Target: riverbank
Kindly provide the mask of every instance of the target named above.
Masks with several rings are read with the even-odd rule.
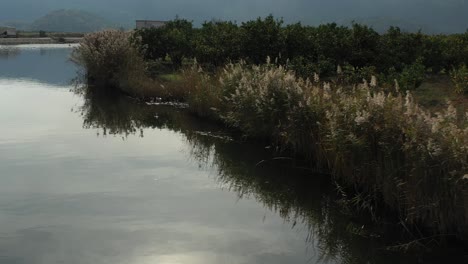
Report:
[[[287,222],[296,223],[321,223],[328,226],[314,226],[315,230],[321,230],[319,236],[326,249],[337,247],[348,240],[374,244],[363,251],[363,256],[368,256],[378,241],[384,241],[384,246],[377,246],[380,254],[387,254],[391,251],[407,250],[417,254],[426,252],[420,256],[437,263],[426,250],[431,249],[442,255],[455,257],[458,253],[452,254],[443,252],[446,248],[434,244],[425,245],[431,239],[422,239],[406,245],[407,239],[415,239],[407,232],[398,232],[399,224],[388,218],[381,218],[380,222],[372,224],[366,214],[359,216],[350,205],[343,206],[344,201],[336,191],[332,178],[309,169],[309,164],[300,159],[293,159],[285,153],[274,152],[274,148],[265,147],[266,141],[247,140],[230,129],[190,113],[190,109],[181,109],[160,103],[145,103],[130,97],[107,92],[102,93],[103,89],[97,89],[96,93],[83,94],[86,100],[83,116],[86,121],[83,127],[98,128],[109,135],[122,136],[144,136],[140,130],[145,127],[153,127],[157,124],[174,129],[187,136],[187,142],[194,146],[192,152],[196,158],[207,163],[201,167],[220,168],[219,173],[224,176],[221,182],[226,183],[243,197],[251,194],[270,206],[281,212]],[[272,156],[262,159],[255,155],[252,149],[239,150],[237,159],[228,158],[224,155],[215,154],[229,150],[218,144],[207,144],[212,141],[225,142],[256,148]],[[257,175],[254,174],[266,167],[283,164],[288,166]],[[332,212],[327,211],[331,204],[339,215],[335,218]],[[451,250],[461,247],[464,244],[450,243]],[[341,224],[341,229],[328,232],[328,228]],[[241,170],[242,164],[249,164],[250,169],[245,171]],[[318,212],[311,212],[311,204],[317,205]],[[229,180],[229,173],[235,173],[235,179]],[[203,130],[204,126],[209,126],[210,130]],[[296,175],[297,170],[303,171],[300,175]],[[372,263],[380,263],[375,258]],[[402,260],[394,263],[407,263]],[[366,263],[366,261],[358,261],[355,263]],[[153,109],[159,109],[156,114]],[[324,192],[329,196],[323,197]],[[278,202],[282,199],[286,203]],[[324,199],[329,202],[323,204]]]
[[[116,89],[138,97],[160,97],[159,101],[176,99],[188,103],[190,111],[206,119],[222,123],[241,132],[245,137],[268,143],[279,152],[294,160],[305,160],[313,170],[328,171],[348,206],[358,212],[366,212],[377,222],[394,219],[417,240],[426,237],[440,240],[457,237],[463,240],[468,239],[468,183],[468,117],[465,113],[466,109],[457,110],[456,106],[449,102],[436,111],[423,107],[413,98],[413,93],[401,87],[396,80],[394,85],[379,85],[378,80],[374,75],[360,83],[349,84],[347,73],[338,67],[337,78],[322,80],[316,73],[311,80],[298,77],[288,66],[269,62],[260,66],[243,62],[228,64],[214,72],[206,72],[197,63],[182,71],[180,78],[161,84],[145,73],[146,63],[124,32],[106,31],[87,36],[81,46],[75,50],[73,60],[85,68],[89,83],[99,83],[105,86],[90,86],[91,91],[95,89],[109,92]]]
[[[14,45],[35,44],[74,44],[82,42],[82,38],[76,37],[58,38],[54,38],[47,37],[43,38],[0,38],[0,45]]]
[[[443,107],[435,114],[417,104],[411,93],[401,93],[397,87],[387,90],[365,83],[351,89],[326,83],[302,80],[282,67],[273,65],[249,66],[241,63],[227,66],[218,75],[211,75],[196,67],[185,71],[179,79],[158,86],[163,93],[173,95],[170,91],[176,91],[180,95],[185,92],[185,100],[189,106],[189,110],[205,120],[219,122],[242,133],[246,138],[267,143],[292,160],[305,161],[311,169],[330,173],[346,206],[358,212],[367,212],[375,222],[393,219],[401,224],[402,228],[420,241],[426,237],[443,240],[457,237],[464,240],[468,237],[468,184],[467,169],[468,123],[464,111],[458,112],[452,103]]]

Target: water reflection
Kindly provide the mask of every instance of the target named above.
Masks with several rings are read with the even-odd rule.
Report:
[[[21,51],[20,50],[18,47],[11,46],[13,47],[5,46],[0,46],[0,59],[11,59],[19,55]]]
[[[68,61],[69,55],[73,45],[30,45],[0,46],[0,78],[5,79],[23,79],[32,80],[48,84],[59,85],[63,85],[68,84],[70,77],[75,75],[76,69],[72,62]]]
[[[137,135],[144,138],[144,133],[143,128],[148,128],[169,129],[176,132],[181,132],[186,135],[191,134],[195,134],[209,136],[213,138],[227,138],[222,128],[211,123],[202,121],[188,114],[182,107],[178,107],[171,105],[156,105],[138,101],[129,97],[103,89],[106,92],[90,92],[86,86],[81,86],[81,78],[73,81],[75,85],[74,92],[84,98],[83,105],[77,110],[83,118],[83,128],[89,128],[98,129],[100,135],[117,135],[126,137],[130,135]]]
[[[435,263],[442,259],[447,260],[447,254],[440,259],[433,256],[419,256],[395,253],[385,250],[386,246],[398,243],[398,238],[392,235],[393,225],[384,226],[389,230],[382,230],[381,226],[377,232],[366,222],[343,212],[336,202],[335,191],[328,177],[300,168],[290,160],[275,158],[270,151],[262,147],[243,143],[232,139],[223,128],[209,123],[205,123],[191,115],[184,110],[165,106],[151,106],[124,96],[86,93],[80,90],[85,100],[80,112],[83,116],[85,128],[99,129],[99,134],[127,137],[131,135],[144,137],[144,128],[167,129],[183,134],[186,142],[188,156],[202,168],[213,171],[212,176],[219,186],[236,193],[240,199],[253,198],[266,208],[279,214],[289,226],[299,232],[308,234],[305,246],[309,250],[318,250],[319,262],[344,263]],[[451,255],[454,262],[463,261],[463,254],[459,252]],[[382,237],[376,234],[386,234]]]

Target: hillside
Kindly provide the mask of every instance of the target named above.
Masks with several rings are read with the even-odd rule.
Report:
[[[17,29],[18,30],[28,30],[30,25],[30,23],[23,21],[0,21],[0,26],[11,27],[13,27]]]
[[[79,10],[58,10],[50,13],[34,21],[29,27],[29,29],[35,31],[42,30],[50,32],[91,32],[100,30],[104,28],[112,27],[112,23],[101,17],[92,13]]]

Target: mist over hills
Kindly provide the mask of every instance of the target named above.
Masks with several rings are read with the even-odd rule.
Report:
[[[88,12],[76,10],[58,10],[50,13],[34,21],[29,27],[30,31],[31,30],[37,31],[42,30],[50,32],[89,32],[101,30],[105,28],[113,27],[114,25],[110,22],[103,18],[95,14]]]
[[[235,1],[221,0],[174,0],[170,1],[158,0],[57,0],[16,0],[2,3],[2,9],[7,11],[0,14],[0,21],[16,21],[15,23],[30,23],[55,10],[62,9],[79,9],[97,14],[108,23],[118,26],[133,27],[135,19],[149,19],[166,20],[173,19],[176,15],[194,21],[196,25],[210,19],[233,20],[240,22],[271,14],[277,17],[283,17],[286,23],[296,22],[300,21],[304,24],[314,25],[330,22],[341,22],[346,23],[353,20],[373,25],[379,28],[387,25],[394,24],[410,30],[421,27],[425,31],[432,33],[444,33],[465,32],[468,27],[468,0],[292,0],[288,1],[280,0],[239,0]]]

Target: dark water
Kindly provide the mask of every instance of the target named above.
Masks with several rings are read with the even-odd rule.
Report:
[[[28,46],[4,50],[0,60],[0,264],[107,263],[163,264],[188,263],[383,263],[438,263],[438,259],[392,253],[383,249],[388,245],[387,238],[377,235],[361,221],[346,214],[336,206],[333,187],[327,177],[301,168],[287,159],[273,156],[264,146],[240,142],[220,128],[197,120],[182,109],[139,103],[124,97],[83,96],[71,92],[70,80],[74,78],[76,69],[66,60],[71,49],[62,47]],[[458,254],[451,263],[463,263],[463,256]]]

